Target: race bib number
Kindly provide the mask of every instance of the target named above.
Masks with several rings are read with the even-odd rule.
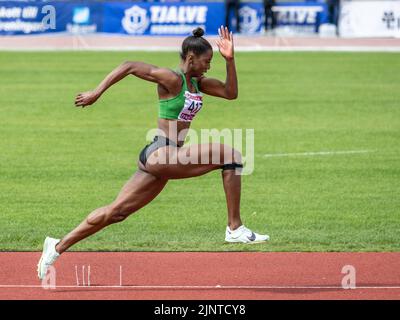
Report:
[[[202,103],[202,94],[200,93],[190,93],[189,91],[185,91],[185,102],[184,107],[181,111],[178,117],[179,120],[191,122],[199,110],[202,108],[203,101]]]

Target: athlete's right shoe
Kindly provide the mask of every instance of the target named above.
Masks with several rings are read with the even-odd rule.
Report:
[[[227,226],[226,231],[225,241],[233,243],[257,243],[264,242],[269,240],[269,236],[267,235],[261,235],[254,232],[247,228],[243,225],[240,226],[240,227],[232,231],[229,227],[230,226]]]
[[[60,255],[60,254],[56,252],[55,248],[57,244],[61,240],[48,237],[47,236],[44,242],[43,249],[43,251],[41,257],[39,261],[37,270],[39,279],[42,280],[44,279],[50,266],[52,266],[56,260]]]

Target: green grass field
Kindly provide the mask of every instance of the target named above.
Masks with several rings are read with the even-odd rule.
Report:
[[[202,177],[170,182],[157,199],[122,223],[114,225],[74,246],[71,250],[194,251],[398,251],[400,247],[400,73],[400,54],[368,53],[238,53],[236,58],[239,80],[239,98],[231,102],[206,96],[205,106],[192,125],[192,129],[213,128],[255,128],[255,169],[253,175],[243,176],[242,215],[244,223],[256,232],[267,232],[271,237],[269,244],[237,245],[225,244],[226,207],[220,172],[216,171]],[[40,250],[45,236],[61,237],[72,229],[91,211],[112,201],[121,187],[135,170],[139,152],[146,143],[145,136],[148,129],[156,127],[157,101],[155,85],[133,77],[128,78],[114,86],[93,106],[83,110],[74,107],[73,103],[76,93],[93,89],[109,71],[125,60],[139,60],[175,69],[179,62],[177,53],[99,52],[26,53],[0,52],[0,105],[1,115],[0,138],[0,250]],[[371,149],[371,153],[265,158],[266,153],[291,153]],[[225,79],[225,65],[217,52],[208,76]]]

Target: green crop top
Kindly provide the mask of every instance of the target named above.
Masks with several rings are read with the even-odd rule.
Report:
[[[202,98],[203,94],[199,90],[197,81],[193,78],[191,78],[191,82],[196,89],[197,93],[191,93],[188,88],[185,76],[181,70],[177,70],[183,79],[183,84],[180,93],[176,96],[172,98],[168,99],[159,99],[159,118],[168,119],[176,119],[182,121],[191,122],[202,107]]]

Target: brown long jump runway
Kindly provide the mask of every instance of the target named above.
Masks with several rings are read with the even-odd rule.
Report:
[[[67,252],[58,259],[52,274],[44,287],[37,277],[36,266],[41,252],[0,252],[0,299],[60,299],[83,300],[87,299],[176,300],[246,300],[291,299],[400,299],[400,253],[271,253],[249,252]],[[355,288],[344,289],[342,284],[348,285],[355,284]],[[349,270],[351,270],[354,282],[348,281]]]

